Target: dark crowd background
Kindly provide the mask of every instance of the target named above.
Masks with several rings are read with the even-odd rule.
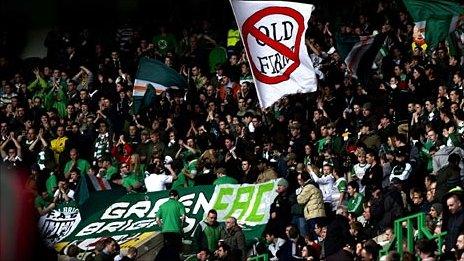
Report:
[[[375,260],[382,245],[392,240],[392,225],[396,218],[422,212],[427,215],[427,226],[434,235],[448,230],[444,248],[447,258],[460,259],[464,248],[462,197],[459,190],[448,191],[462,185],[464,114],[462,58],[463,31],[460,25],[452,35],[459,48],[451,52],[445,42],[434,48],[414,45],[412,41],[413,24],[401,1],[317,1],[306,36],[308,50],[320,77],[317,93],[286,96],[269,108],[260,109],[243,48],[236,37],[236,24],[227,1],[31,1],[1,1],[0,72],[1,89],[0,108],[2,167],[2,199],[17,195],[19,204],[34,207],[17,214],[32,224],[60,203],[74,201],[80,204],[95,190],[112,189],[116,193],[134,193],[187,187],[204,184],[259,183],[279,178],[276,201],[271,205],[270,219],[260,244],[251,249],[240,243],[241,229],[233,220],[224,227],[207,218],[205,226],[224,233],[225,241],[198,228],[196,252],[198,260],[237,260],[263,251],[280,260],[307,259]],[[132,111],[132,89],[138,62],[141,57],[155,58],[178,72],[190,84],[185,91],[169,91],[157,96],[153,103],[137,112]],[[384,35],[380,54],[375,53],[374,66],[366,66],[361,79],[347,69],[344,58],[359,39],[375,32]],[[13,244],[1,244],[4,256],[32,258],[31,254],[40,253],[46,260],[57,257],[38,240],[34,243],[19,241],[16,249]],[[43,45],[48,49],[46,57],[21,58],[21,52],[28,42],[26,31],[50,27]],[[418,240],[415,253],[389,253],[387,260],[406,259],[416,255],[425,260],[435,260],[434,241]],[[105,239],[94,252],[98,258],[119,256],[115,240]],[[2,243],[10,240],[11,230],[6,230],[13,221],[2,216]],[[2,208],[14,206],[16,201],[2,202]],[[74,247],[67,257],[73,259]],[[220,244],[207,245],[211,240]]]

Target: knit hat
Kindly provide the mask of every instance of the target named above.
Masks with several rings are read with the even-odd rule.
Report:
[[[288,187],[289,185],[288,181],[286,179],[282,178],[278,181],[277,186],[279,186]]]

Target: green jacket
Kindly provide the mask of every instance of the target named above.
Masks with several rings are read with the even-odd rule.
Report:
[[[217,222],[212,225],[209,224],[204,221],[200,221],[196,227],[194,231],[193,238],[193,242],[194,251],[197,252],[203,248],[208,248],[212,253],[217,247],[218,243],[220,239],[225,237],[225,232],[224,227]]]
[[[195,186],[195,180],[191,179],[185,175],[185,171],[192,175],[196,175],[198,171],[197,167],[198,163],[198,161],[199,160],[195,159],[191,161],[181,170],[182,171],[178,174],[178,178],[174,181],[172,185],[172,189],[176,189]]]
[[[450,146],[460,147],[462,143],[461,140],[460,136],[457,132],[454,132],[450,133],[447,140],[445,145]]]
[[[352,197],[348,200],[347,207],[348,212],[352,212],[356,214],[356,216],[360,216],[362,214],[363,208],[364,197],[363,196],[361,193],[357,193],[354,197]]]
[[[420,150],[420,155],[421,159],[425,162],[427,172],[430,173],[433,171],[432,158],[432,157],[429,152],[431,148],[435,143],[430,140],[427,140],[423,145],[421,151]]]
[[[131,172],[127,173],[127,176],[123,177],[122,184],[125,188],[134,187],[139,184],[139,177],[135,174]]]
[[[27,90],[33,94],[33,97],[39,97],[43,99],[45,98],[46,93],[49,88],[46,81],[43,78],[39,77],[37,79],[32,82],[28,85]]]
[[[342,150],[343,146],[341,137],[334,135],[335,136],[325,137],[317,141],[316,145],[318,154],[319,153],[322,153],[323,150],[328,147],[332,148],[335,151],[333,152],[340,153]]]
[[[49,110],[53,108],[57,109],[59,117],[62,118],[66,117],[67,113],[66,109],[67,105],[67,97],[65,93],[62,88],[57,88],[59,89],[55,91],[53,88],[45,95],[44,100],[44,105],[47,110]]]
[[[91,166],[90,165],[88,161],[84,159],[78,159],[76,163],[76,166],[79,171],[81,176],[87,174]],[[73,164],[72,160],[71,160],[67,162],[64,168],[64,172],[65,174],[70,171]]]

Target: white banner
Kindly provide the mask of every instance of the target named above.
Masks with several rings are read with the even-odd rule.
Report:
[[[314,92],[317,88],[316,75],[305,44],[305,31],[314,6],[309,4],[277,1],[247,1],[231,0],[232,7],[249,60],[261,107],[265,108],[270,106],[276,101],[286,94]]]

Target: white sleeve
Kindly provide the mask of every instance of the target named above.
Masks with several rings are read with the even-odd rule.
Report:
[[[311,175],[315,181],[316,182],[319,184],[328,184],[333,183],[333,179],[334,179],[332,175],[328,175],[324,176],[324,175],[319,178],[316,174],[312,173],[311,174]]]
[[[319,178],[314,172],[310,171],[309,173],[314,181],[317,183],[319,183]]]
[[[67,194],[68,197],[74,200],[74,194],[75,194],[74,190],[70,189],[68,193]]]
[[[164,183],[172,183],[173,181],[173,176],[171,175],[166,175],[164,179]]]
[[[406,163],[405,168],[404,170],[398,178],[401,180],[405,180],[408,179],[412,169],[410,164],[408,163]]]

